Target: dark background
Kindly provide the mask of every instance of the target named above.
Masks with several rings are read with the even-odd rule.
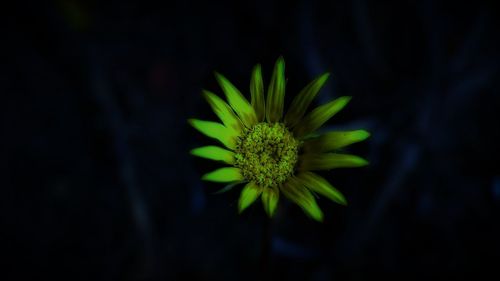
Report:
[[[499,257],[500,155],[499,36],[497,7],[486,2],[389,1],[299,1],[165,2],[61,0],[17,3],[15,8],[2,9],[7,23],[3,38],[2,76],[0,80],[2,125],[1,130],[1,232],[2,280],[56,278],[77,280],[260,280],[264,274],[274,280],[366,280],[384,277],[411,279],[446,277],[454,279],[488,273],[498,274]],[[236,213],[239,188],[228,193],[214,194],[221,186],[202,182],[200,176],[220,165],[187,155],[190,148],[213,143],[188,126],[186,118],[216,119],[201,95],[202,87],[220,93],[212,72],[221,71],[246,94],[252,66],[262,62],[265,82],[269,80],[274,61],[282,54],[287,62],[287,101],[314,77],[329,70],[333,75],[314,105],[345,95],[354,96],[349,106],[327,124],[334,129],[368,129],[373,135],[368,141],[353,145],[348,151],[370,159],[369,167],[321,173],[346,195],[350,205],[343,208],[323,198],[318,201],[326,216],[322,225],[307,218],[298,207],[282,200],[276,218],[271,222],[267,272],[261,273],[265,259],[265,216],[259,201],[240,216]]]

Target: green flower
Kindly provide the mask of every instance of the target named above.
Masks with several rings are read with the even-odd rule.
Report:
[[[323,213],[317,204],[313,193],[321,194],[333,201],[343,205],[347,204],[345,197],[324,178],[310,171],[338,168],[366,166],[368,162],[361,157],[335,152],[339,149],[356,142],[362,141],[369,137],[369,133],[363,130],[329,132],[319,135],[315,132],[328,120],[349,103],[350,97],[341,97],[318,107],[306,114],[307,108],[329,77],[328,73],[321,75],[308,84],[293,100],[287,113],[283,117],[285,92],[284,61],[281,56],[276,62],[268,91],[266,101],[264,95],[264,87],[260,64],[254,67],[250,83],[251,103],[246,99],[235,86],[219,73],[214,74],[227,99],[227,103],[212,92],[203,91],[204,96],[222,123],[192,119],[188,122],[196,129],[207,136],[218,140],[225,148],[214,146],[205,146],[191,150],[192,155],[222,162],[231,166],[218,169],[203,176],[202,180],[231,184],[246,183],[240,194],[238,207],[240,213],[260,197],[266,212],[270,217],[274,216],[281,193],[302,208],[304,212],[315,220],[322,221]]]

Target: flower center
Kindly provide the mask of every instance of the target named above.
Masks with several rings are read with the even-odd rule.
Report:
[[[245,129],[240,137],[238,138],[235,152],[235,166],[240,168],[245,179],[253,182],[262,187],[270,187],[279,186],[293,174],[298,157],[298,151],[300,142],[293,137],[292,133],[281,123],[271,123],[261,122],[250,128]]]

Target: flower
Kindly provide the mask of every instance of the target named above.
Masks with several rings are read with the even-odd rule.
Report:
[[[281,193],[302,208],[305,213],[317,221],[323,221],[323,214],[317,203],[313,194],[317,193],[343,205],[347,204],[345,197],[325,179],[312,171],[348,167],[359,167],[369,164],[365,159],[353,155],[338,153],[338,149],[369,138],[369,133],[363,130],[347,131],[334,131],[321,134],[315,133],[323,124],[343,108],[351,98],[344,96],[320,106],[306,114],[307,108],[329,77],[328,73],[321,75],[308,84],[293,100],[287,113],[283,117],[285,89],[284,60],[281,56],[276,62],[269,87],[266,101],[264,95],[264,86],[260,64],[256,65],[252,72],[250,84],[251,103],[247,100],[235,86],[219,73],[214,74],[227,99],[228,103],[213,93],[205,90],[203,92],[205,98],[222,123],[193,119],[188,120],[193,127],[203,134],[219,141],[225,148],[217,146],[205,146],[191,150],[191,154],[200,157],[222,162],[232,166],[217,169],[204,175],[202,180],[229,184],[246,183],[241,192],[238,204],[240,213],[261,197],[264,209],[270,217],[274,216]]]

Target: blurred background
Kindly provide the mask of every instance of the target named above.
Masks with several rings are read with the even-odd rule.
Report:
[[[2,280],[52,279],[88,280],[364,280],[382,277],[413,279],[443,277],[456,279],[488,273],[498,274],[499,251],[500,167],[500,104],[498,10],[493,3],[476,1],[445,3],[434,1],[286,1],[174,2],[61,0],[17,3],[15,8],[4,9],[7,30],[3,35],[2,75],[0,79],[2,126],[1,229]],[[224,194],[214,194],[221,186],[200,181],[200,175],[221,166],[213,162],[191,157],[187,152],[194,147],[215,143],[189,128],[186,118],[216,119],[201,95],[202,87],[221,94],[212,73],[219,70],[247,95],[251,68],[261,62],[267,83],[275,61],[281,54],[286,59],[287,101],[316,76],[328,71],[333,74],[313,106],[343,95],[353,96],[351,103],[328,123],[328,129],[367,129],[373,134],[368,141],[351,146],[347,151],[368,158],[368,168],[336,170],[320,173],[346,195],[350,205],[344,208],[322,197],[318,201],[325,214],[325,223],[317,223],[307,218],[297,206],[282,200],[276,218],[268,225],[259,201],[243,214],[237,215],[238,188]]]

